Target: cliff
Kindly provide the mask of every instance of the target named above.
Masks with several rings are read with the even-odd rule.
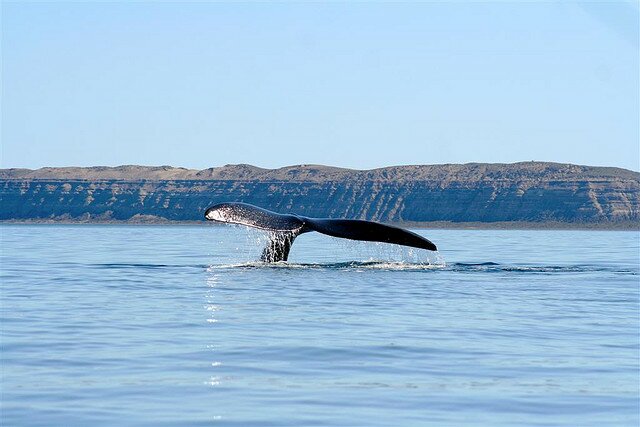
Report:
[[[622,169],[537,162],[512,164],[480,164],[401,166],[362,171],[312,165],[294,166],[271,170],[247,165],[231,165],[197,171],[182,168],[129,166],[76,168],[0,169],[0,220],[125,220],[151,218],[171,220],[202,220],[204,209],[211,204],[224,201],[242,201],[280,212],[291,212],[313,217],[346,217],[399,223],[450,222],[549,222],[611,225],[640,223],[640,173]]]

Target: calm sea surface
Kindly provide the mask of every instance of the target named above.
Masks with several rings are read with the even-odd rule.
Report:
[[[638,232],[422,230],[441,250],[438,255],[388,245],[345,241],[311,233],[297,238],[288,264],[266,265],[257,262],[265,237],[234,226],[1,226],[1,425],[8,426],[411,426],[438,425],[637,426],[640,420],[639,339],[639,236]]]

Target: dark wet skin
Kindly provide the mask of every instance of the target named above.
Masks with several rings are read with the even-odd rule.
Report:
[[[427,239],[408,230],[371,221],[344,219],[310,218],[294,215],[280,214],[248,204],[231,202],[217,204],[209,207],[205,212],[205,218],[211,221],[234,224],[238,224],[270,231],[271,238],[260,259],[265,262],[287,261],[292,243],[298,235],[306,232],[315,231],[335,237],[357,240],[389,243],[429,250],[436,252],[437,246]]]

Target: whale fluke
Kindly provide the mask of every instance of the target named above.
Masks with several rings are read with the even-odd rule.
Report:
[[[435,251],[437,250],[437,246],[427,239],[417,234],[401,228],[370,221],[343,219],[324,219],[306,218],[305,225],[314,231],[335,237],[345,238],[355,240],[390,243]]]
[[[295,215],[275,213],[249,204],[233,202],[216,204],[206,209],[205,218],[210,221],[242,225],[265,230],[271,232],[270,241],[264,250],[261,259],[266,262],[286,261],[292,244],[298,235],[307,232],[316,231],[330,236],[355,240],[390,243],[435,251],[438,247],[429,240],[417,234],[401,228],[370,221],[346,219],[331,219],[309,218]]]

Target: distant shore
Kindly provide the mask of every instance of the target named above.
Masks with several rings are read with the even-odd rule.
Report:
[[[432,222],[414,222],[392,223],[387,224],[411,229],[490,230],[586,230],[617,231],[640,231],[640,223],[634,222],[598,223],[571,223],[550,221],[544,222],[515,221],[511,222],[459,222],[436,221]],[[118,220],[83,220],[65,219],[61,220],[49,219],[0,220],[0,225],[106,225],[151,226],[163,225],[174,226],[212,226],[211,222],[203,221],[174,221],[161,218],[144,218],[142,219]]]
[[[541,229],[640,230],[640,173],[623,169],[543,162],[523,162],[514,164],[469,163],[465,164],[394,166],[371,170],[351,170],[319,165],[297,165],[274,169],[264,169],[249,165],[230,165],[202,170],[191,170],[166,166],[153,167],[130,165],[111,167],[19,169],[0,169],[1,203],[0,217],[4,223],[47,224],[149,224],[198,225],[204,223],[203,212],[212,204],[226,201],[247,203],[280,213],[293,212],[302,216],[318,218],[360,218],[417,229]]]

